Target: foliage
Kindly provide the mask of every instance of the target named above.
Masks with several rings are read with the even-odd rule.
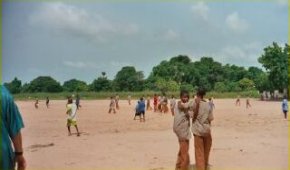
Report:
[[[88,90],[88,86],[87,86],[86,82],[75,79],[70,79],[72,80],[65,81],[63,85],[63,89],[64,91],[73,92],[86,91]]]
[[[260,58],[257,60],[265,67],[269,74],[269,81],[275,90],[276,89],[277,89],[281,91],[286,88],[288,87],[287,59],[289,55],[289,45],[285,44],[285,45],[284,49],[274,42],[271,46],[264,48],[264,52]]]
[[[62,87],[59,82],[58,82],[49,76],[40,76],[31,81],[28,88],[28,92],[61,92],[63,90]]]
[[[10,83],[4,83],[4,86],[13,94],[15,94],[20,93],[21,89],[21,80],[19,80],[15,77]]]
[[[125,66],[127,67],[123,67],[117,74],[114,80],[114,88],[118,91],[139,91],[143,90],[144,77],[143,72],[139,71],[137,72],[135,68],[136,67],[129,66]]]

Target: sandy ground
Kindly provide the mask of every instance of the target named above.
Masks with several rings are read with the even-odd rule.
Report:
[[[29,170],[38,170],[91,169],[99,169],[116,170],[120,169],[149,170],[174,169],[178,147],[177,139],[172,130],[173,117],[169,114],[161,114],[148,111],[146,114],[147,119],[145,123],[141,123],[133,120],[135,100],[133,105],[128,105],[127,101],[120,101],[120,110],[115,114],[108,114],[109,100],[96,100],[92,101],[81,101],[82,108],[78,111],[78,125],[81,132],[81,136],[77,138],[76,134],[68,137],[66,126],[65,101],[51,101],[51,107],[47,109],[44,101],[40,101],[40,108],[35,110],[33,101],[18,101],[17,103],[24,118],[25,126],[23,130],[24,146],[25,156],[27,160]],[[244,170],[248,169],[257,170],[288,170],[288,121],[283,119],[280,102],[266,102],[251,100],[252,108],[248,109],[245,108],[245,100],[242,99],[242,106],[236,107],[233,99],[228,99],[218,100],[214,101],[216,107],[214,111],[215,119],[212,126],[213,144],[210,157],[211,170]],[[191,140],[190,151],[192,165],[195,163],[194,158],[194,153],[193,140]],[[71,131],[75,132],[74,127]]]

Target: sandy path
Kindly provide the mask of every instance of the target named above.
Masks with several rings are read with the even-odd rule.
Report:
[[[173,118],[170,114],[164,115],[150,111],[146,113],[147,120],[145,124],[133,120],[134,105],[129,106],[126,101],[120,101],[121,108],[116,115],[107,113],[109,101],[105,100],[95,100],[93,101],[81,101],[82,107],[78,113],[78,125],[81,132],[81,137],[73,136],[67,136],[65,108],[66,101],[51,101],[51,106],[48,110],[45,106],[44,101],[40,101],[40,109],[35,109],[32,101],[21,101],[17,102],[25,121],[25,129],[23,130],[25,155],[28,165],[28,170],[42,169],[125,169],[153,169],[174,169],[178,145],[177,140],[172,130],[172,124]],[[284,120],[280,108],[281,102],[264,102],[252,100],[252,108],[246,110],[244,100],[241,107],[235,107],[233,99],[224,99],[222,100],[215,100],[216,107],[214,113],[215,119],[213,123],[213,145],[210,158],[211,170],[218,169],[251,169],[288,170],[288,121]],[[194,164],[194,156],[193,139],[190,147],[191,163]]]

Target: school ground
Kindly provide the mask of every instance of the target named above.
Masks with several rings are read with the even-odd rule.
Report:
[[[23,130],[24,150],[29,170],[34,170],[38,169],[45,170],[77,170],[81,169],[90,170],[116,170],[120,169],[127,170],[164,170],[168,169],[173,170],[175,167],[176,156],[178,149],[178,143],[175,135],[172,131],[172,126],[173,118],[170,113],[166,114],[155,113],[151,111],[146,112],[146,123],[141,123],[137,120],[133,121],[135,102],[129,106],[126,100],[120,102],[120,110],[115,114],[108,114],[109,100],[81,101],[82,108],[78,111],[78,125],[81,132],[81,136],[77,138],[76,134],[69,136],[67,135],[65,107],[66,101],[56,101],[51,101],[51,105],[49,109],[46,108],[45,101],[40,101],[39,109],[34,109],[34,101],[18,101],[17,103],[23,116],[25,124],[25,129]],[[234,99],[214,99],[215,106],[214,115],[215,119],[212,126],[213,144],[210,157],[211,170],[288,170],[288,133],[289,121],[284,120],[281,110],[281,102],[264,102],[251,99],[252,108],[246,110],[245,99],[241,99],[241,106],[236,108]],[[194,153],[193,140],[191,140],[190,150],[191,164],[194,165]],[[71,132],[75,132],[74,127]]]

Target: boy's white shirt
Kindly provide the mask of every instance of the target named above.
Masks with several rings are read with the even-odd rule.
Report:
[[[76,117],[77,107],[75,103],[70,103],[72,104],[68,104],[67,106],[69,110],[70,108],[70,112],[68,114],[68,119],[75,121],[76,121]]]

